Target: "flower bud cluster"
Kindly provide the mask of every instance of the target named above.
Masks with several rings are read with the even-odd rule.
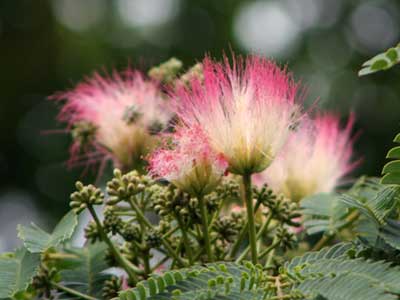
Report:
[[[185,73],[180,76],[180,82],[181,82],[186,85],[188,85],[192,80],[196,79],[201,82],[203,82],[204,78],[203,67],[202,63],[198,63],[189,68]]]
[[[280,245],[283,249],[285,251],[288,249],[292,249],[296,243],[297,241],[295,235],[288,230],[288,229],[283,227],[279,227],[276,232],[276,236],[280,243]]]
[[[111,233],[112,235],[116,235],[116,234],[121,232],[123,227],[124,227],[124,223],[123,220],[114,213],[113,208],[108,206],[104,211],[104,218],[103,223],[104,229],[106,233]]]
[[[112,276],[112,277],[104,282],[104,286],[102,290],[102,298],[107,300],[108,299],[112,299],[118,297],[118,293],[121,289],[122,285],[122,283],[121,279],[115,276]]]
[[[215,221],[214,226],[213,224],[213,229],[217,235],[218,240],[221,240],[227,243],[232,243],[234,242],[243,226],[244,222],[244,218],[237,218],[238,214],[234,213],[230,216],[224,216]]]
[[[121,234],[125,241],[130,242],[135,241],[140,242],[141,236],[141,232],[139,224],[131,223],[126,222],[123,227],[121,231]]]
[[[141,175],[135,170],[123,175],[119,169],[114,169],[114,178],[107,183],[107,193],[110,197],[106,200],[108,205],[114,205],[122,201],[127,201],[130,197],[140,193],[144,191],[147,187],[151,186],[154,182],[149,176]]]
[[[57,277],[58,273],[56,269],[54,268],[48,267],[44,264],[41,264],[37,273],[33,278],[32,281],[32,286],[33,288],[37,293],[39,299],[53,299],[52,291],[53,287],[51,282]]]
[[[268,207],[268,214],[272,214],[273,218],[279,221],[283,224],[286,224],[290,226],[301,226],[298,222],[294,221],[301,216],[298,210],[298,204],[293,202],[286,198],[282,195],[277,196],[276,194],[265,185],[260,188],[255,187],[253,190],[256,198],[263,206]]]
[[[233,177],[228,176],[222,180],[221,184],[216,187],[215,192],[221,199],[228,200],[236,200],[236,199],[240,200],[241,198],[240,189],[240,185],[236,179],[237,178]]]
[[[90,221],[84,230],[84,235],[87,240],[92,244],[97,242],[98,241],[102,241],[102,238],[97,226],[97,225],[94,221]]]
[[[149,248],[157,248],[161,246],[162,242],[162,236],[158,230],[152,230],[148,232],[147,232],[144,241],[145,239],[146,246]]]
[[[71,197],[70,207],[78,214],[83,210],[89,206],[98,205],[103,204],[104,195],[101,190],[92,185],[84,186],[79,180],[76,184],[77,191],[71,194],[70,199]]]
[[[183,63],[179,60],[173,57],[158,66],[156,66],[150,69],[148,73],[149,77],[155,80],[165,83],[169,83],[173,82],[176,78],[177,74],[179,73],[183,66]]]
[[[174,217],[177,214],[184,217],[189,215],[189,203],[194,200],[187,194],[182,192],[178,189],[172,185],[170,185],[159,190],[157,194],[153,198],[153,207],[156,213],[165,218],[170,219]]]

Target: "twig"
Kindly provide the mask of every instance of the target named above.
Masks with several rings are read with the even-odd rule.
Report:
[[[101,223],[93,207],[94,206],[88,205],[88,209],[94,220],[96,224],[101,237],[105,241],[109,248],[112,253],[119,264],[128,274],[130,278],[133,282],[138,282],[137,271],[141,271],[141,270],[135,267],[130,261],[125,258],[115,246],[108,236],[105,232]]]
[[[149,228],[153,230],[154,230],[154,226],[151,223],[145,216],[140,209],[132,199],[130,199],[129,203],[134,211],[136,212],[138,220],[141,220],[145,226],[146,225]],[[175,252],[169,243],[166,239],[162,237],[161,240],[163,245],[168,252],[170,256],[177,260],[180,264],[184,266],[188,266],[188,264],[176,253]]]

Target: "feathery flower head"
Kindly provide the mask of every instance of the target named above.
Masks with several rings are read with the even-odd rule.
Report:
[[[58,100],[66,100],[58,117],[60,121],[67,122],[74,138],[74,143],[71,148],[71,164],[79,163],[81,159],[91,162],[110,157],[120,167],[130,168],[140,161],[154,145],[155,139],[152,135],[166,127],[172,115],[162,97],[157,82],[146,80],[141,73],[129,69],[123,73],[119,74],[115,72],[110,76],[101,77],[97,72],[90,78],[79,84],[72,90],[57,94],[51,98]],[[83,157],[79,157],[82,146],[85,153]],[[81,145],[84,140],[90,145]]]
[[[203,62],[203,76],[202,81],[195,77],[191,79],[187,87],[183,86],[179,87],[172,95],[176,112],[185,125],[189,127],[199,126],[208,138],[212,147],[217,153],[222,153],[229,163],[229,171],[236,174],[257,173],[268,167],[288,136],[291,126],[298,120],[300,113],[300,107],[295,102],[299,87],[285,69],[281,69],[273,62],[257,56],[250,56],[245,59],[240,57],[236,58],[231,66],[226,57],[224,63],[219,63],[207,58]]]
[[[305,120],[296,131],[291,134],[286,145],[268,169],[262,173],[254,176],[255,183],[263,184],[265,182],[274,190],[297,202],[307,196],[322,192],[331,192],[340,183],[340,179],[351,171],[356,166],[358,162],[351,162],[352,151],[354,139],[351,134],[354,118],[350,117],[345,128],[341,129],[339,118],[331,114],[318,115],[315,120]]]
[[[188,128],[186,127],[179,127],[170,137],[170,139],[163,148],[156,150],[149,158],[149,165],[150,173],[154,176],[168,180],[182,190],[196,196],[208,194],[218,185],[228,166],[226,161],[221,154],[214,152],[210,146],[207,138],[199,127]]]

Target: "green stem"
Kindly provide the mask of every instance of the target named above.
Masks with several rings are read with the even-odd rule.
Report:
[[[152,271],[151,270],[150,263],[150,259],[149,252],[147,249],[143,256],[144,268],[146,278]]]
[[[244,174],[243,177],[244,195],[246,206],[248,221],[248,230],[250,247],[252,263],[257,265],[258,260],[257,249],[256,238],[256,234],[253,203],[252,193],[251,178],[251,174]]]
[[[75,259],[79,257],[73,254],[61,253],[47,253],[43,255],[45,258],[57,260],[58,259]]]
[[[206,251],[209,262],[213,262],[213,257],[211,247],[208,226],[208,215],[206,205],[203,197],[201,196],[197,196],[200,208],[201,213],[203,236],[204,241],[206,249]]]
[[[264,233],[267,229],[272,219],[272,214],[269,214],[269,215],[266,221],[257,233],[256,238],[256,240],[259,240],[260,238]],[[247,254],[250,250],[250,246],[248,246],[242,253],[238,258],[236,261],[236,262],[240,262],[241,261],[245,258]]]
[[[230,251],[228,256],[228,260],[236,258],[235,257],[237,252],[238,252],[247,232],[248,232],[248,222],[247,219],[237,238]],[[257,202],[254,209],[255,213],[256,213],[258,209],[261,204],[258,200]]]
[[[180,253],[182,249],[183,245],[183,244],[182,240],[180,240],[178,245],[177,248],[178,253]],[[170,270],[174,269],[175,266],[177,262],[178,261],[174,258],[172,261],[170,268]]]
[[[154,227],[149,220],[148,220],[140,209],[132,199],[130,197],[129,202],[133,210],[136,212],[138,220],[139,220],[149,228],[153,230],[154,230]],[[161,240],[164,247],[168,252],[170,256],[176,260],[183,266],[188,266],[188,265],[173,249],[166,239],[162,237]]]
[[[110,250],[121,267],[127,272],[130,279],[130,280],[134,282],[134,283],[138,281],[138,278],[136,273],[135,272],[136,270],[140,271],[128,260],[124,257],[109,238],[107,234],[106,234],[100,221],[93,207],[94,206],[88,205],[88,209],[94,220],[96,222],[97,228],[103,240],[108,246]]]
[[[91,300],[98,300],[98,299],[82,293],[73,289],[69,288],[54,282],[51,282],[52,286],[69,294],[80,298],[82,299]]]
[[[193,263],[193,256],[192,251],[189,240],[184,223],[179,215],[180,214],[176,214],[176,218],[180,227],[183,239],[183,242],[186,250],[187,256],[188,254],[189,264],[192,265]]]
[[[266,269],[267,268],[271,267],[272,260],[275,253],[276,248],[273,248],[272,251],[269,252],[265,265]]]
[[[114,214],[118,216],[129,216],[134,217],[136,216],[134,212],[128,211],[115,211]]]
[[[218,207],[216,211],[213,215],[210,222],[209,223],[209,230],[211,230],[211,229],[216,221],[217,221],[219,216],[220,216],[221,211],[224,205],[224,201],[222,200],[221,200]]]
[[[163,235],[162,238],[165,239],[169,237],[179,229],[179,227],[177,226],[173,228]]]
[[[262,259],[264,257],[278,246],[280,242],[279,241],[274,239],[274,242],[268,247],[259,255],[259,259]],[[266,263],[269,264],[269,262]]]

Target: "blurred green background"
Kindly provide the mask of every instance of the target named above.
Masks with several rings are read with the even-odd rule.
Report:
[[[75,181],[82,173],[81,169],[67,170],[64,164],[68,157],[69,135],[56,132],[63,127],[54,120],[58,108],[45,98],[56,91],[68,89],[96,69],[122,69],[129,63],[143,69],[174,56],[182,60],[189,66],[202,58],[205,52],[219,58],[223,52],[233,50],[237,53],[260,53],[287,65],[309,89],[308,104],[319,98],[320,107],[339,112],[344,119],[350,111],[354,111],[357,119],[356,127],[363,132],[356,145],[356,155],[364,157],[363,165],[352,175],[366,174],[378,175],[385,160],[385,154],[391,145],[391,140],[399,129],[400,111],[400,67],[364,78],[357,78],[358,68],[366,59],[398,42],[400,33],[400,2],[396,0],[366,1],[336,0],[284,0],[266,1],[212,0],[30,0],[1,0],[0,5],[0,145],[0,251],[11,249],[17,244],[15,227],[19,223],[27,224],[32,221],[45,227],[53,226],[59,217],[68,210],[69,195]],[[94,181],[92,176],[82,178],[86,182]]]

